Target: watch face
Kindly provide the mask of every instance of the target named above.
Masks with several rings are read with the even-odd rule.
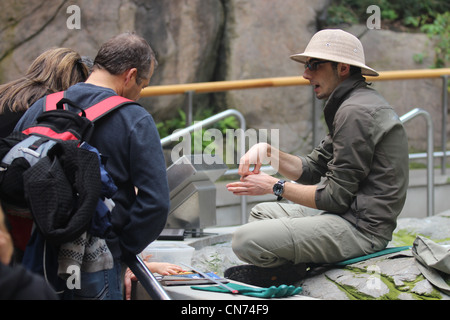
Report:
[[[283,190],[283,185],[281,184],[277,184],[279,183],[275,184],[273,188],[274,194],[278,196],[282,194]]]

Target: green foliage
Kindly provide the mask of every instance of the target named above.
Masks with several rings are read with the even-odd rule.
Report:
[[[178,112],[178,116],[164,121],[159,122],[156,124],[160,137],[163,138],[168,136],[178,129],[182,129],[186,127],[186,115],[183,110],[179,109]],[[219,129],[224,135],[227,129],[235,129],[239,128],[238,122],[233,115],[217,122],[211,127]],[[195,117],[194,121],[200,121],[209,117],[213,116],[213,110],[204,110],[199,117]]]
[[[366,10],[371,5],[377,5],[381,11],[381,17],[384,22],[399,22],[405,26],[418,28],[422,25],[433,22],[438,14],[443,14],[450,11],[450,2],[447,0],[398,0],[394,1],[388,0],[333,0],[327,11],[328,15],[327,23],[330,25],[336,25],[342,23],[349,23],[351,24],[356,22],[365,23],[368,17]]]
[[[421,26],[421,31],[427,34],[428,37],[436,42],[435,48],[435,52],[434,67],[439,68],[445,67],[448,62],[450,62],[450,12],[446,12],[443,14],[438,14],[432,23],[428,23]]]
[[[184,111],[180,109],[179,111],[178,109],[178,117],[176,117],[160,122],[156,123],[156,126],[158,130],[161,139],[162,138],[169,136],[174,130],[184,128],[186,125],[186,115]]]
[[[333,5],[328,8],[327,14],[328,14],[327,20],[327,24],[330,25],[337,25],[343,23],[354,24],[359,22],[359,20],[354,11],[349,8],[345,5]]]
[[[211,144],[210,138],[208,135],[208,129],[213,128],[218,129],[224,136],[227,129],[235,129],[239,128],[239,124],[235,117],[231,116],[217,122],[210,127],[199,130],[194,131],[191,135],[191,140],[192,150],[194,150],[194,141],[200,141],[202,146],[202,151]],[[186,115],[183,110],[179,109],[178,112],[178,116],[158,123],[156,124],[160,137],[163,138],[168,136],[178,129],[182,129],[186,127]],[[214,115],[213,111],[208,109],[204,109],[201,114],[194,117],[194,121],[200,121],[208,118]]]

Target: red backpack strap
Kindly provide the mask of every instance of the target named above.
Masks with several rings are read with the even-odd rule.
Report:
[[[112,96],[107,98],[92,106],[84,110],[88,119],[94,122],[103,116],[116,109],[124,105],[125,104],[136,103],[135,101],[119,96]]]
[[[87,118],[93,122],[117,108],[121,107],[125,104],[136,103],[136,102],[126,98],[119,96],[111,96],[88,108],[84,110]],[[44,103],[44,111],[57,110],[57,104],[65,95],[65,91],[61,91],[46,96]]]
[[[46,96],[45,98],[44,105],[44,113],[45,111],[56,110],[57,108],[57,103],[63,98],[64,98],[65,91],[61,91]]]

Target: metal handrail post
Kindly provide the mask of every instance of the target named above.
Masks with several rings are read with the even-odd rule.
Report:
[[[441,174],[444,175],[446,174],[446,156],[447,134],[447,129],[448,107],[448,75],[443,75],[442,77],[443,81],[442,104],[442,135],[441,133],[442,141],[442,150],[443,154],[441,160]]]
[[[186,120],[186,126],[190,126],[192,124],[193,120],[193,100],[195,92],[193,91],[189,91],[187,92],[186,93],[187,101]]]
[[[405,123],[413,119],[418,116],[422,116],[426,119],[427,127],[427,216],[431,216],[434,215],[434,170],[433,166],[434,162],[434,156],[433,133],[433,125],[431,116],[428,112],[424,110],[419,108],[415,108],[401,117],[400,116],[400,120]]]

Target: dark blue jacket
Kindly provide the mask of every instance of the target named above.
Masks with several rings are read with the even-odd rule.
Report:
[[[107,159],[106,167],[118,188],[117,192],[113,197],[115,207],[111,214],[113,228],[107,239],[108,245],[115,258],[120,258],[121,247],[134,254],[141,252],[148,244],[156,239],[164,228],[167,218],[170,203],[165,161],[162,151],[159,135],[152,117],[143,107],[137,104],[133,104],[122,107],[96,122],[93,136],[90,142]],[[106,98],[116,94],[113,90],[85,83],[78,83],[67,90],[66,97],[77,105],[84,108],[95,104]],[[33,124],[43,109],[43,100],[40,99],[26,112],[17,125],[15,130],[20,131]]]

